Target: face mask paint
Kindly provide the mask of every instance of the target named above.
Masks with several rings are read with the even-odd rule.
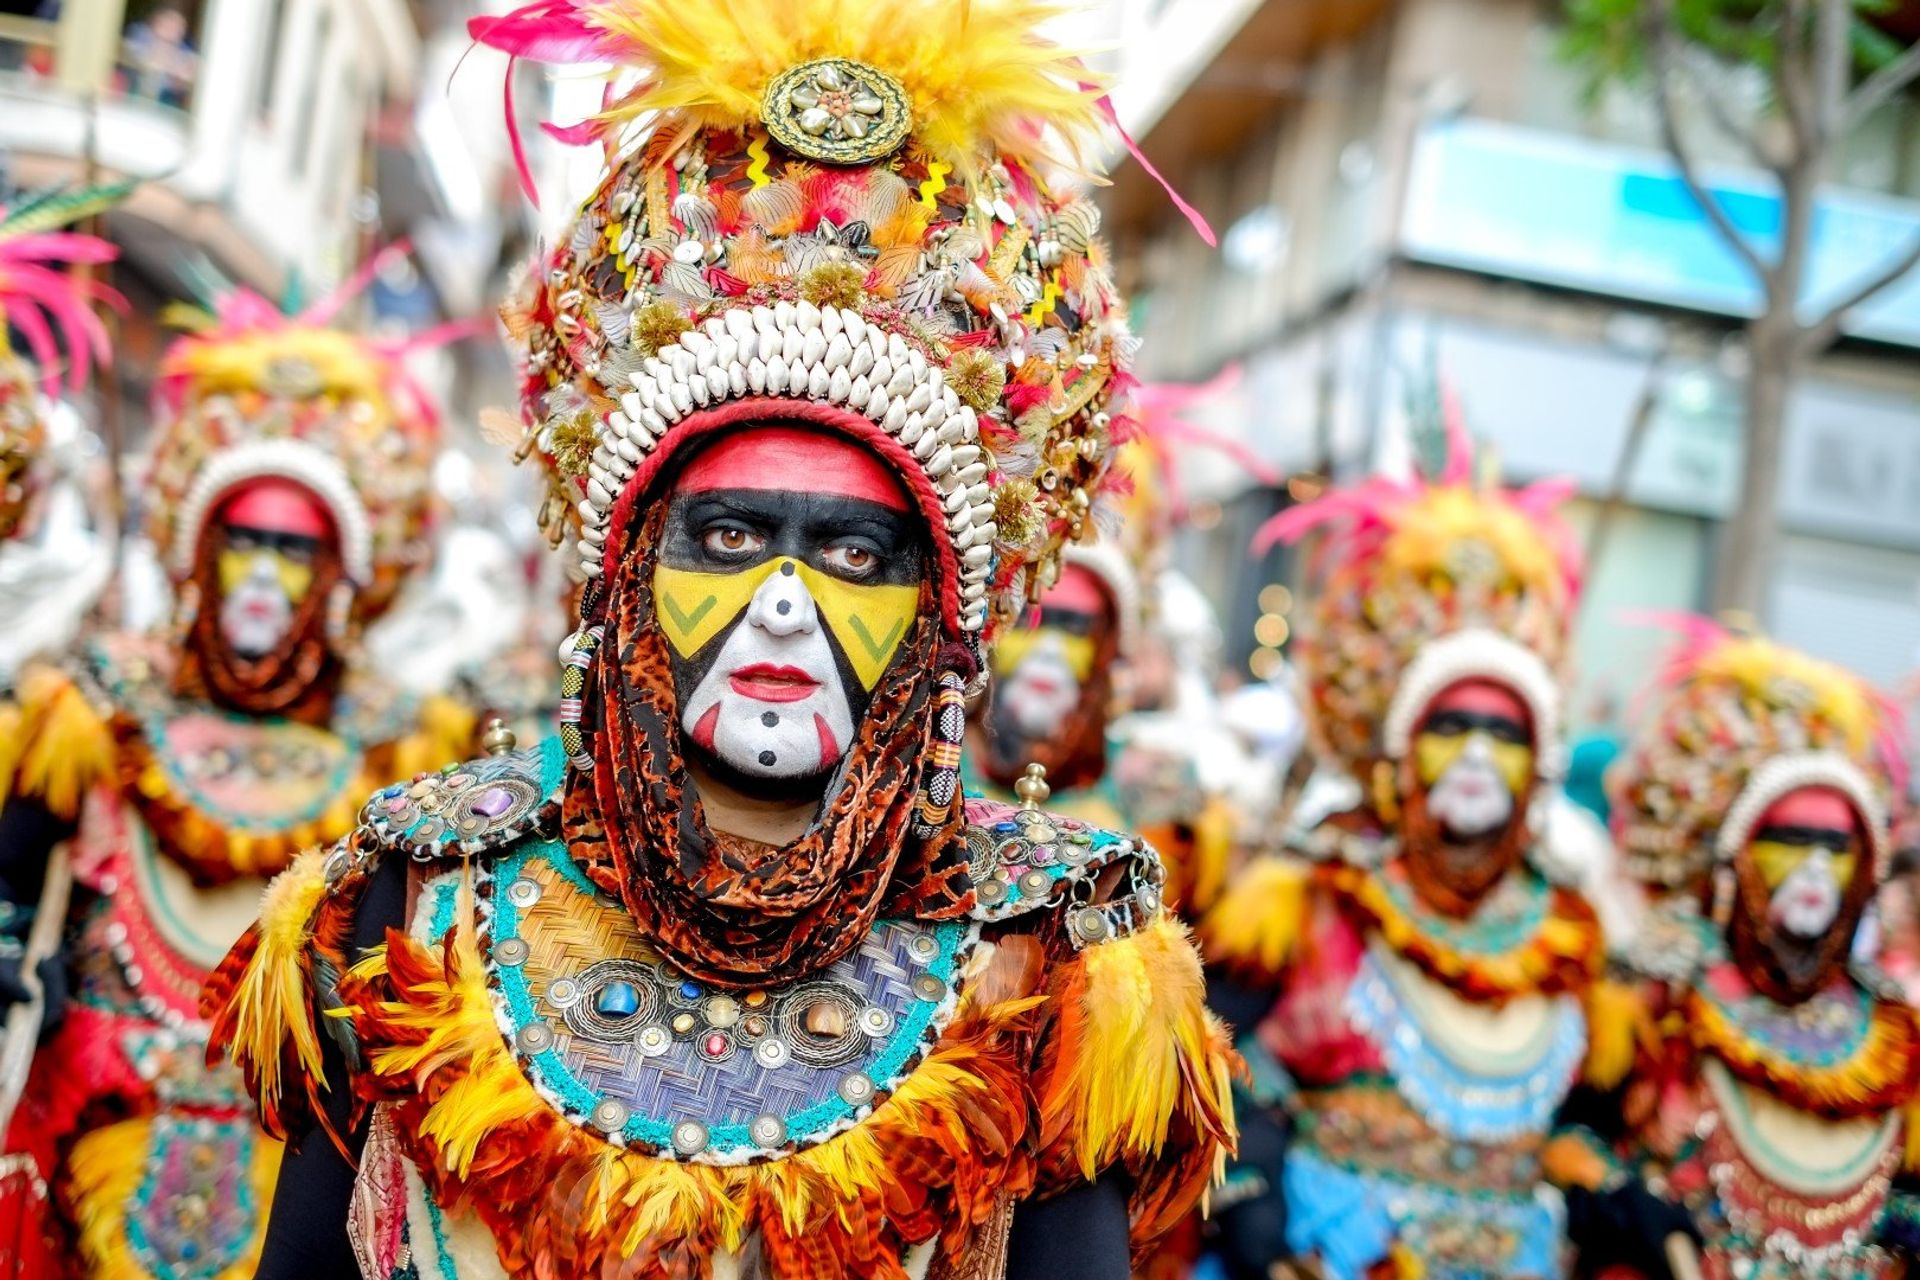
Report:
[[[1070,566],[1042,601],[1036,625],[1009,633],[996,643],[989,663],[995,680],[993,719],[995,734],[1029,743],[1058,734],[1079,705],[1092,678],[1100,627],[1111,625],[1105,589],[1082,567]]]
[[[1857,821],[1849,804],[1837,794],[1820,789],[1806,789],[1781,798],[1763,816],[1745,853],[1767,894],[1766,919],[1773,928],[1794,939],[1809,940],[1823,937],[1839,919],[1858,870]]]
[[[1426,789],[1425,808],[1450,835],[1469,841],[1485,838],[1506,826],[1532,779],[1534,758],[1524,705],[1510,690],[1487,681],[1465,681],[1446,690],[1433,702],[1413,742],[1413,761],[1416,779]]]
[[[256,659],[276,651],[292,627],[296,610],[312,589],[318,539],[304,534],[249,527],[228,522],[219,531],[222,543],[215,565],[220,596],[219,615],[221,635],[233,652],[243,658]]]
[[[825,775],[839,765],[866,710],[871,692],[895,658],[921,607],[922,537],[899,492],[856,470],[851,480],[821,463],[880,467],[877,461],[850,445],[774,428],[754,450],[749,469],[725,444],[690,466],[673,501],[653,582],[656,616],[670,647],[680,704],[680,726],[685,742],[744,777],[791,780]],[[799,474],[824,479],[821,488],[802,491],[758,487]],[[790,444],[804,455],[772,467],[767,460]]]

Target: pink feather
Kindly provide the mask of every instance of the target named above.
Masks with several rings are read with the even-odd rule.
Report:
[[[1186,218],[1209,248],[1217,247],[1217,238],[1206,218],[1181,195],[1153,164],[1122,125],[1110,97],[1102,93],[1096,104],[1106,116],[1127,151],[1163,190],[1175,206]],[[1081,87],[1090,90],[1096,86],[1083,83]]]

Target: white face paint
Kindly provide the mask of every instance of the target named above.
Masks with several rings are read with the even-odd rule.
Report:
[[[1078,703],[1082,686],[1072,667],[1059,632],[1044,628],[1029,651],[1010,672],[1004,674],[996,694],[999,718],[1019,736],[1029,739],[1044,738],[1057,731]]]
[[[690,739],[735,770],[750,776],[783,779],[817,776],[837,766],[849,747],[854,729],[847,695],[814,598],[797,573],[774,572],[762,583],[683,709],[681,728]]]
[[[1482,733],[1473,733],[1458,757],[1428,789],[1427,810],[1455,835],[1473,840],[1496,832],[1508,822],[1514,810],[1514,797],[1496,763],[1488,738]]]
[[[1839,916],[1843,904],[1844,892],[1835,874],[1828,850],[1816,847],[1775,889],[1769,903],[1769,919],[1775,927],[1798,939],[1808,940],[1823,936]]]
[[[219,619],[222,636],[233,651],[244,658],[260,658],[274,651],[293,625],[294,605],[283,587],[275,556],[265,552],[253,554],[244,576],[223,595]]]

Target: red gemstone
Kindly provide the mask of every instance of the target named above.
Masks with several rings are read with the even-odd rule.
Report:
[[[708,1036],[704,1045],[706,1054],[710,1057],[718,1058],[724,1055],[729,1047],[729,1042],[723,1034],[713,1033]]]

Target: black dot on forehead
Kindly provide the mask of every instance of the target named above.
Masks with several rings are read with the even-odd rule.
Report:
[[[777,725],[779,721],[778,714],[772,711],[767,711],[762,714],[761,719],[762,724],[767,727],[773,727]]]
[[[795,566],[793,562],[789,560],[782,563],[780,570],[783,575],[792,576],[795,572]]]
[[[776,603],[776,611],[781,615],[786,615],[791,612],[792,602],[787,600],[781,600]]]
[[[764,750],[759,753],[758,758],[759,763],[764,767],[772,767],[775,763],[777,758],[774,752],[770,750]]]

